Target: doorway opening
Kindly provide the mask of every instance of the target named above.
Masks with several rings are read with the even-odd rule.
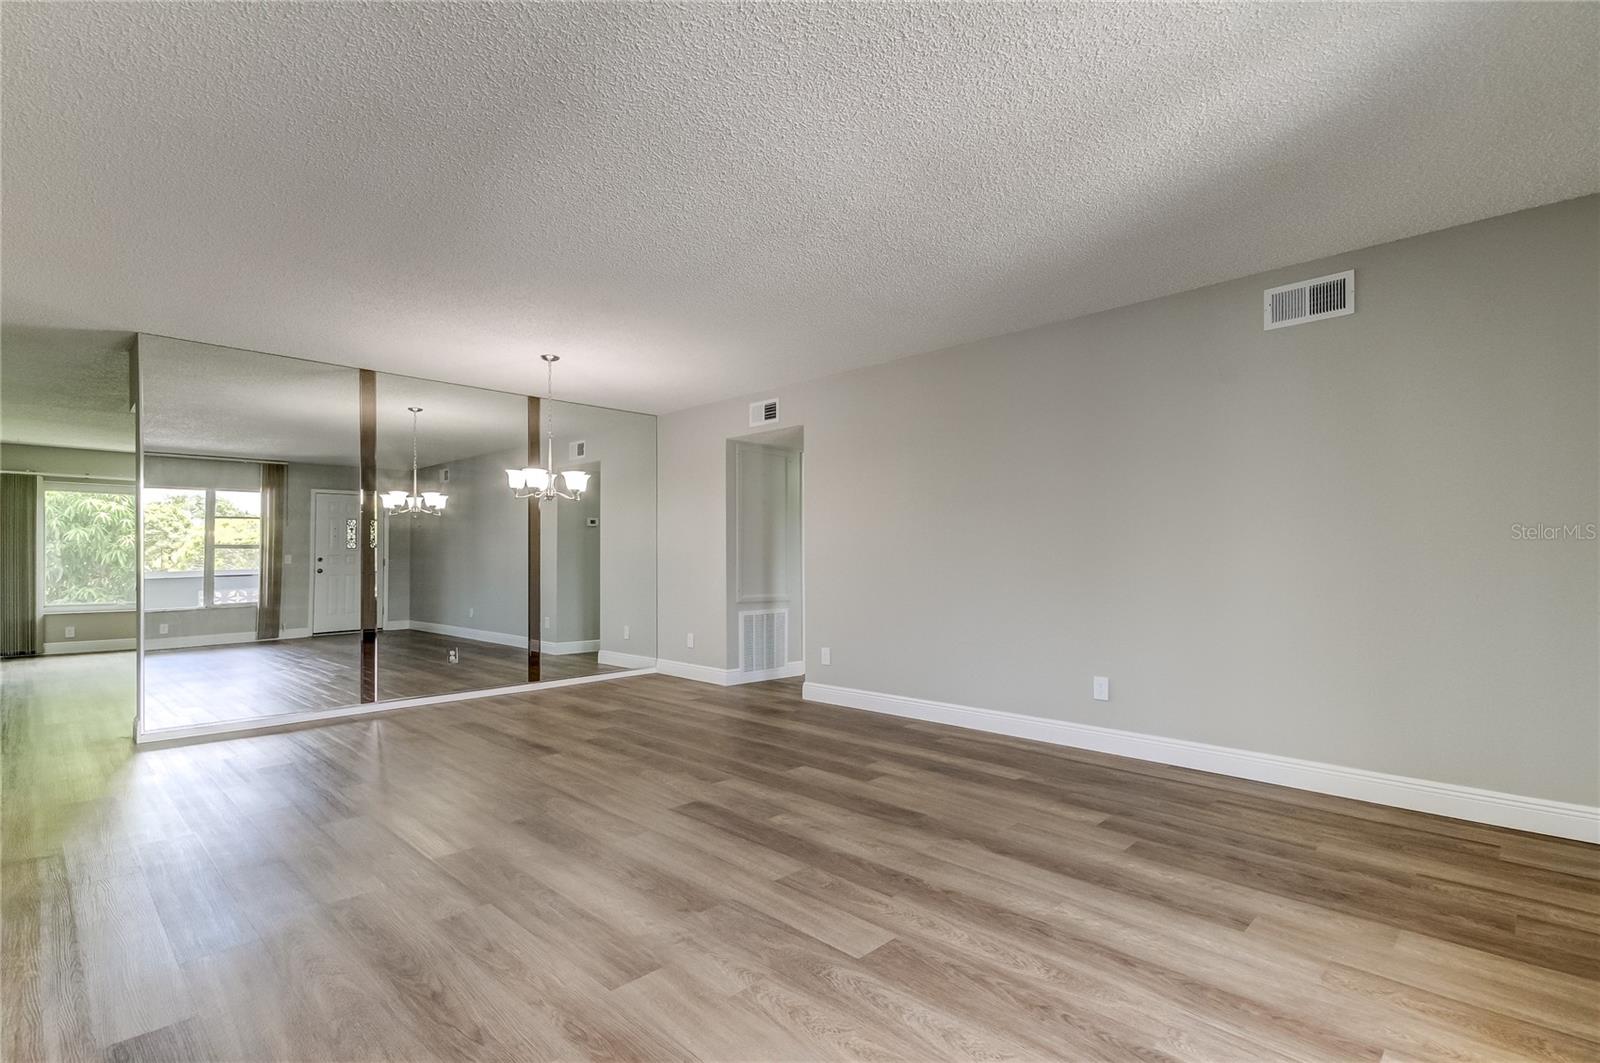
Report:
[[[791,427],[728,440],[727,457],[728,537],[727,620],[729,664],[734,682],[741,683],[803,675],[805,670],[803,513],[803,429]]]

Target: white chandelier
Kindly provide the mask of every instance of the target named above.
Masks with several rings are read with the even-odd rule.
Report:
[[[556,473],[553,427],[553,364],[559,360],[558,355],[546,354],[541,356],[547,367],[546,417],[549,458],[546,467],[529,467],[505,470],[510,488],[516,499],[536,499],[541,503],[557,499],[580,500],[591,476],[588,472],[573,470]]]
[[[401,489],[384,492],[379,496],[385,511],[414,517],[443,515],[448,498],[444,493],[436,491],[419,492],[418,485],[417,416],[423,409],[419,407],[407,407],[413,417],[413,440],[412,485],[410,494]]]

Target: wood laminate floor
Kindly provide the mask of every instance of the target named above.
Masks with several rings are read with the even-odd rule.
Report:
[[[1595,1060],[1600,1054],[1600,854],[1596,848],[1229,779],[805,703],[793,681],[726,689],[655,676],[482,701],[276,735],[140,752],[128,748],[130,657],[101,655],[5,663],[0,679],[4,854],[0,874],[0,1050],[6,1059],[785,1059]]]
[[[288,640],[155,650],[146,653],[146,725],[150,730],[227,721],[248,720],[359,704],[360,636],[352,632]],[[380,632],[378,647],[378,700],[388,701],[523,684],[529,682],[526,650],[415,630]],[[598,663],[596,652],[541,656],[541,680],[564,679],[623,670]],[[449,663],[448,650],[460,650],[459,662]]]

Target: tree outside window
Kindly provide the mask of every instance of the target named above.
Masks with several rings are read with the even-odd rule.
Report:
[[[155,609],[192,608],[210,605],[237,605],[257,602],[259,594],[261,492],[190,488],[147,488],[144,493],[145,535],[146,607]]]
[[[213,514],[214,539],[213,562],[214,581],[213,604],[239,604],[257,602],[259,595],[259,574],[261,549],[260,526],[261,492],[216,491]]]
[[[44,539],[45,605],[49,607],[74,606],[134,606],[136,587],[136,511],[132,490],[111,485],[47,484],[44,488]]]

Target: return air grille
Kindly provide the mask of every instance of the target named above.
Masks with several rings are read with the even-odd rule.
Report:
[[[743,611],[739,614],[740,626],[740,666],[742,672],[755,672],[779,668],[787,664],[787,610]]]
[[[1264,329],[1270,330],[1354,313],[1354,270],[1269,289],[1264,292]]]
[[[760,402],[751,403],[749,409],[749,425],[752,427],[779,422],[779,404],[777,399],[771,399]]]

